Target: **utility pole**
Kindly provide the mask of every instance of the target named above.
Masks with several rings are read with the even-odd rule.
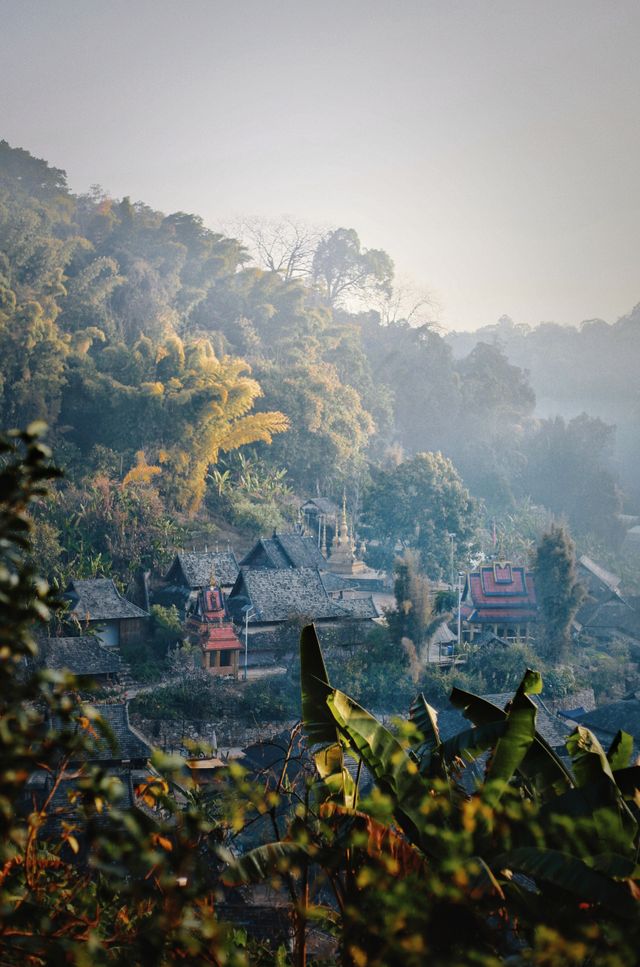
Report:
[[[457,534],[449,531],[448,536],[450,543],[450,585],[452,592],[454,589],[454,545]]]
[[[248,676],[248,626],[249,618],[254,612],[254,607],[248,605],[243,608],[245,615],[245,643],[244,666],[244,680],[246,683]]]
[[[457,647],[459,652],[461,645],[461,604],[463,587],[462,580],[465,572],[458,572],[458,603],[457,626]]]

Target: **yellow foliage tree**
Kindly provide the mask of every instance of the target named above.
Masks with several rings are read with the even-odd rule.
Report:
[[[98,433],[100,443],[118,450],[138,451],[136,464],[126,476],[125,483],[157,481],[159,490],[171,505],[183,511],[197,512],[204,495],[206,474],[220,454],[257,441],[270,443],[274,434],[288,430],[288,419],[278,411],[251,413],[255,402],[262,394],[261,386],[250,376],[250,368],[244,360],[228,356],[218,357],[208,339],[200,338],[183,341],[173,332],[156,346],[144,336],[130,349],[118,346],[106,347],[98,366],[84,370],[82,391],[75,394],[77,413],[69,411],[69,419],[76,426],[87,427],[87,442],[94,444]]]
[[[125,489],[130,483],[144,484],[148,484],[152,483],[153,479],[162,472],[160,467],[148,464],[143,450],[139,450],[136,454],[136,464],[125,476],[122,485]]]

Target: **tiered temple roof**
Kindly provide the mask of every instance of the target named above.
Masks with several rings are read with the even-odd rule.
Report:
[[[190,616],[187,623],[187,629],[193,636],[205,651],[237,651],[241,650],[241,645],[226,614],[222,593],[218,587],[200,590],[195,611]]]
[[[467,575],[462,598],[461,614],[463,619],[471,623],[512,624],[523,624],[537,620],[537,604],[533,573],[522,566],[515,566],[509,563],[496,563],[483,566]]]

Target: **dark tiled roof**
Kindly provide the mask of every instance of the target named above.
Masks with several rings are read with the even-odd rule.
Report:
[[[315,538],[298,534],[275,534],[269,539],[260,539],[247,555],[241,560],[240,567],[249,566],[279,568],[320,567],[326,566],[326,562],[319,549]]]
[[[148,613],[124,598],[117,590],[113,581],[107,578],[78,580],[71,581],[64,596],[71,604],[71,614],[83,622],[88,621],[115,620],[131,618],[149,618]]]
[[[345,578],[332,572],[323,570],[321,573],[321,577],[324,585],[328,593],[331,594],[351,588],[352,586]]]
[[[636,741],[640,743],[640,701],[636,699],[628,699],[601,706],[592,711],[582,714],[576,720],[599,735],[603,734],[608,741],[614,737],[618,730],[622,730],[632,735]]]
[[[151,747],[136,734],[132,729],[129,721],[128,708],[125,703],[96,705],[97,710],[111,731],[117,743],[117,757],[124,760],[147,759],[151,754]],[[105,753],[100,754],[98,758],[113,758],[110,750]]]
[[[582,555],[578,561],[578,570],[582,569],[603,586],[610,591],[614,592],[618,589],[621,579],[599,565],[586,555]]]
[[[274,536],[294,567],[316,567],[321,568],[327,564],[318,546],[315,538],[298,534],[283,534]]]
[[[241,606],[247,603],[246,594],[255,612],[251,619],[252,623],[284,621],[296,615],[305,615],[318,620],[322,619],[347,617],[351,614],[328,596],[318,570],[314,568],[290,568],[286,569],[243,567],[239,578],[228,600],[229,608],[236,618],[241,617]]]
[[[620,632],[627,635],[640,638],[640,613],[624,601],[618,598],[612,598],[606,601],[586,606],[578,612],[577,619],[584,629],[598,631]]]
[[[352,617],[363,619],[372,619],[379,618],[380,614],[372,597],[371,596],[356,598],[343,598],[338,601],[339,605],[348,611]]]
[[[207,552],[182,552],[178,553],[167,575],[167,579],[175,578],[174,570],[180,568],[189,587],[194,588],[209,586],[212,582],[224,586],[233,585],[238,575],[239,567],[233,551],[219,552]]]
[[[240,560],[240,567],[250,566],[255,567],[287,568],[291,566],[288,560],[279,546],[275,543],[273,539],[266,539],[260,538],[246,555]]]
[[[115,741],[115,749],[111,748],[109,741],[104,737],[98,727],[95,727],[95,739],[90,733],[94,746],[90,752],[81,756],[83,760],[93,761],[134,760],[147,760],[151,755],[151,747],[133,731],[129,721],[128,708],[124,702],[115,704],[95,704],[94,707],[108,728]],[[56,719],[53,726],[58,730],[69,730],[69,725],[64,725]]]
[[[43,639],[40,644],[42,660],[46,668],[54,670],[66,669],[76,675],[82,676],[118,674],[120,667],[120,657],[112,651],[102,647],[96,638],[88,635],[78,637],[63,637]]]

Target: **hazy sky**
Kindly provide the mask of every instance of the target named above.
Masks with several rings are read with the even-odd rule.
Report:
[[[571,324],[596,315],[612,321],[639,301],[640,5],[636,0],[235,0],[0,0],[0,136],[67,170],[73,191],[98,182],[116,196],[129,195],[161,209],[198,212],[212,228],[240,213],[274,216],[289,213],[311,221],[357,228],[364,245],[388,250],[400,271],[433,290],[442,306],[441,319],[450,328],[474,328],[507,313],[523,323],[550,319]]]

